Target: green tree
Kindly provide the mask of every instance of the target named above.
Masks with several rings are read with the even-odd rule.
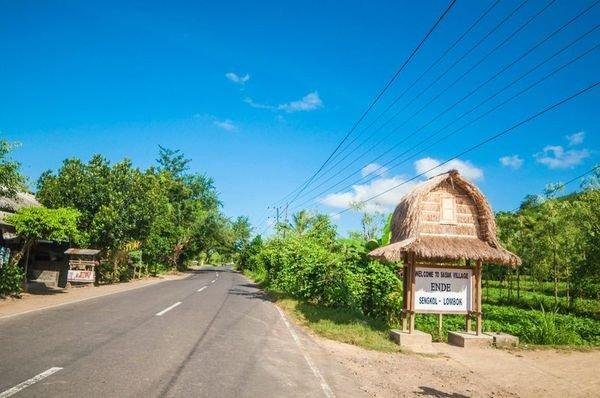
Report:
[[[17,266],[23,256],[30,248],[36,240],[43,240],[64,241],[78,243],[83,239],[82,235],[77,227],[77,222],[80,214],[76,209],[66,208],[50,209],[43,207],[26,207],[11,215],[7,216],[6,220],[14,226],[17,234],[24,239],[21,249],[12,256],[10,265]]]
[[[18,191],[24,190],[26,187],[26,180],[20,171],[20,163],[11,159],[9,155],[18,145],[14,143],[11,143],[5,140],[0,140],[0,196],[9,197],[14,197]]]

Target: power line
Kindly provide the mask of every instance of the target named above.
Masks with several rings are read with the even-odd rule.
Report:
[[[596,165],[589,170],[584,173],[573,178],[563,183],[558,183],[554,188],[550,190],[545,192],[546,195],[550,195],[562,189],[566,186],[598,170],[600,170],[600,165]],[[513,213],[519,211],[521,208],[520,204],[519,206],[509,212]]]
[[[420,113],[429,105],[447,91],[501,47],[505,44],[554,3],[557,0],[552,0],[502,41],[498,44],[468,70],[456,79],[447,87],[435,96],[428,102],[392,130],[354,160],[347,165],[354,164],[359,159],[383,142],[408,122]],[[493,33],[520,10],[529,0],[524,0],[489,31],[473,46],[430,84],[415,97],[376,130],[373,133],[378,131],[390,122],[409,106],[450,70],[467,56]],[[311,192],[342,173],[343,168],[336,173],[311,190]],[[343,158],[342,160],[346,158],[357,150],[367,139]],[[412,133],[399,143],[405,142],[409,138],[416,133]],[[386,154],[389,150],[377,158],[378,159]],[[292,202],[300,195],[296,195]]]
[[[325,166],[348,138],[365,118],[370,111],[381,98],[416,54],[423,45],[452,8],[456,2],[456,0],[451,0],[451,1],[444,11],[438,18],[432,27],[430,28],[425,36],[413,50],[409,56],[404,62],[374,99],[337,146],[336,146],[334,150],[317,170],[302,186],[291,201],[293,201],[312,181],[323,169]]]
[[[413,154],[409,157],[389,167],[390,169],[395,168],[429,149],[445,139],[471,125],[482,118],[488,115],[495,110],[509,102],[520,95],[541,83],[568,66],[589,54],[600,47],[600,44],[596,44],[591,48],[587,50],[573,59],[555,69],[520,91],[481,115],[449,133],[436,141],[432,144]],[[437,131],[429,137],[421,141],[416,145],[388,161],[383,166],[389,165],[392,161],[397,160],[402,156],[420,145],[436,135],[450,125],[475,109],[474,107],[473,109],[465,113],[455,120]],[[368,176],[363,177],[359,182],[367,183],[377,177],[377,174],[363,182],[362,179]],[[494,94],[476,106],[477,108],[484,103],[496,95]],[[517,81],[513,81],[509,85],[504,87],[501,91],[503,91],[510,86],[511,86]],[[516,80],[521,80],[522,76]],[[595,26],[594,30],[598,28]]]
[[[409,179],[386,190],[361,201],[361,203],[365,203],[381,196],[420,177],[427,175],[432,171],[447,164],[451,161],[456,159],[481,147],[490,142],[506,134],[556,108],[593,89],[599,85],[600,81],[596,81],[596,82],[557,102],[530,116],[523,120],[500,132],[489,137],[482,141],[455,155],[436,166],[422,172]],[[335,214],[340,215],[351,209],[347,208]]]
[[[395,168],[414,158],[444,140],[478,121],[539,84],[570,65],[597,49],[600,45],[596,45],[570,60],[566,63],[561,65],[516,93],[474,119],[445,135],[428,146],[397,163],[389,167],[389,169]],[[437,135],[442,131],[496,96],[544,64],[549,60],[562,52],[582,38],[580,37],[531,69],[504,87],[498,92],[491,95],[485,99],[472,109],[464,113],[458,118],[439,129],[433,134],[390,160],[382,165],[384,167],[389,165],[394,161],[400,159],[401,157]],[[372,175],[369,179],[369,174],[341,188],[343,190],[359,183],[365,184],[377,178],[377,174]],[[349,178],[347,177],[328,189],[312,197],[298,206],[301,207],[322,195],[330,189],[335,187]],[[597,29],[597,26],[582,36],[584,36]]]
[[[432,82],[389,118],[374,131],[364,140],[346,155],[335,163],[328,171],[333,169],[351,155],[373,137],[375,133],[379,131],[393,120],[405,110],[424,93],[436,83],[459,63],[463,60],[485,41],[490,36],[496,31],[518,12],[529,0],[524,0],[519,4],[498,23],[491,29],[477,42],[467,51]],[[390,132],[373,145],[359,156],[360,158],[386,140],[393,132]],[[393,105],[404,95],[407,90],[405,91],[393,100]],[[405,120],[396,130],[410,120],[414,115],[412,115],[409,119]],[[341,172],[337,172],[333,177],[337,176]],[[414,86],[415,81],[410,87]],[[323,186],[322,182],[319,186]],[[328,181],[332,179],[329,177]],[[490,11],[492,7],[487,11]]]
[[[373,176],[364,182],[370,181],[379,176],[380,170],[384,170],[390,163],[404,155],[428,140],[436,136],[442,131],[474,111],[546,63],[597,29],[600,25],[595,26],[532,68],[495,93],[491,95],[474,107],[438,130],[427,138],[414,145],[351,184],[348,186],[364,181],[368,176]],[[485,81],[476,88],[439,114],[427,123],[411,133],[404,139],[393,146],[382,154],[369,162],[373,163],[399,146],[409,138],[427,126],[468,97],[529,54],[591,9],[590,6],[571,19],[548,35],[513,61],[508,64],[497,73]],[[444,139],[480,119],[533,87],[582,57],[586,55],[597,47],[597,46],[569,62],[556,69],[525,89],[474,120],[463,126],[459,129],[444,137]],[[362,170],[358,169],[320,193],[300,205],[301,206],[322,195],[322,194],[348,180],[354,175]],[[313,192],[325,183],[331,180],[335,175],[334,175],[306,193]],[[397,168],[398,164],[393,166]]]
[[[500,2],[500,0],[496,0],[457,38],[437,59],[433,62],[408,86],[397,96],[393,100],[371,123],[364,128],[340,151],[332,158],[332,160],[342,153],[348,148],[365,132],[370,128],[385,114],[411,89],[434,67],[451,51],[465,38],[467,34],[471,32]],[[338,162],[331,167],[330,170],[340,163]],[[346,155],[342,160],[342,161],[348,157]],[[365,141],[358,145],[361,146]]]

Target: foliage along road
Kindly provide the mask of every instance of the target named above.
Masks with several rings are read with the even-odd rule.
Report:
[[[59,396],[63,397],[98,396],[190,396],[251,397],[280,396],[333,397],[338,389],[335,383],[343,385],[337,395],[360,394],[351,379],[311,342],[311,338],[293,327],[276,306],[266,300],[262,292],[242,276],[228,269],[211,269],[197,270],[189,277],[87,301],[0,320],[0,397],[17,396]]]

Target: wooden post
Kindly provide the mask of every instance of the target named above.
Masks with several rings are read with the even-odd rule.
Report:
[[[477,309],[476,330],[476,334],[481,336],[482,332],[482,296],[481,292],[482,270],[482,261],[478,260],[476,264],[475,272],[476,292],[476,304]]]
[[[415,257],[414,253],[409,253],[410,273],[410,290],[411,294],[410,295],[410,322],[409,333],[413,333],[415,329],[415,320],[414,303],[415,281]]]
[[[472,323],[471,316],[471,312],[468,312],[465,316],[465,331],[468,333],[470,333],[472,329]]]
[[[26,255],[24,267],[24,274],[23,287],[22,287],[24,292],[28,292],[28,277],[27,277],[29,265],[30,255],[30,248],[32,247],[28,247],[26,253]]]
[[[403,305],[401,319],[402,317],[402,332],[406,332],[408,327],[407,324],[408,308],[409,310],[408,303],[408,289],[409,289],[407,281],[408,281],[408,267],[405,260],[405,264],[403,266]]]
[[[438,334],[441,338],[442,335],[443,327],[443,316],[440,312],[440,314],[438,314]]]
[[[471,300],[470,304],[470,308],[465,316],[465,332],[470,333],[472,329],[472,312],[474,308],[474,289],[473,291],[474,285],[474,277],[472,274],[471,277],[469,281],[470,285]],[[471,260],[467,260],[466,264],[469,268],[473,269],[472,265]]]

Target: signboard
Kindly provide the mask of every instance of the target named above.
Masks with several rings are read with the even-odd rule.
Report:
[[[464,314],[471,311],[471,299],[472,291],[471,284],[472,270],[468,268],[449,268],[427,267],[415,267],[415,281],[414,306],[415,312],[426,313],[453,313]]]
[[[70,282],[86,282],[93,283],[95,280],[95,275],[94,271],[84,270],[69,270],[67,280]]]

